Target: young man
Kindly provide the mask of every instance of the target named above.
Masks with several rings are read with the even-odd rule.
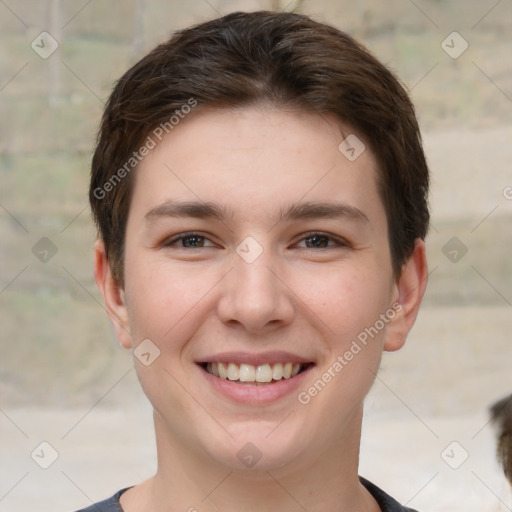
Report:
[[[428,226],[428,171],[412,104],[395,77],[352,38],[336,29],[295,13],[234,13],[180,32],[148,54],[121,78],[107,104],[92,165],[90,200],[100,236],[95,248],[95,277],[121,345],[132,350],[139,380],[153,407],[159,465],[155,476],[85,510],[92,511],[158,512],[169,511],[409,511],[357,473],[363,401],[375,378],[383,351],[399,350],[415,320],[427,280],[424,240]]]

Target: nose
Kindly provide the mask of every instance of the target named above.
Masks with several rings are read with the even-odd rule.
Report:
[[[293,294],[276,260],[270,256],[269,251],[265,251],[254,261],[250,262],[237,254],[233,255],[233,268],[223,281],[222,295],[219,299],[217,313],[222,322],[232,327],[243,328],[254,334],[261,334],[273,330],[291,323],[294,315]]]

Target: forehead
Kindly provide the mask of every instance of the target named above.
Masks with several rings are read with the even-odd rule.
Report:
[[[231,215],[246,215],[254,221],[273,215],[285,205],[295,204],[302,200],[311,202],[330,201],[343,202],[361,210],[369,208],[382,216],[383,209],[377,189],[375,160],[367,146],[332,114],[320,114],[261,105],[236,109],[201,109],[185,117],[138,166],[130,216],[142,217],[161,203],[172,200],[221,203]],[[346,139],[355,151],[347,153]]]

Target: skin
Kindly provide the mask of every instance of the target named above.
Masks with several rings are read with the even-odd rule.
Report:
[[[162,353],[149,367],[134,359],[140,382],[153,407],[159,465],[155,476],[125,493],[120,500],[125,512],[199,509],[203,511],[316,511],[330,510],[379,511],[379,507],[357,478],[363,400],[374,380],[383,352],[401,348],[414,321],[426,286],[427,270],[424,244],[420,239],[398,278],[392,272],[385,211],[376,186],[376,163],[368,148],[352,163],[337,148],[351,130],[333,117],[260,105],[233,110],[204,108],[189,115],[139,165],[127,226],[123,287],[113,279],[101,240],[95,246],[95,277],[121,345],[132,350],[148,337]],[[299,403],[296,391],[266,406],[236,403],[213,390],[196,363],[208,355],[230,351],[257,353],[270,350],[286,350],[316,363],[298,391],[308,390],[360,334],[398,301],[402,307],[385,326],[307,405]],[[280,219],[279,214],[293,203],[336,201],[357,210],[363,215]],[[225,219],[149,214],[169,200],[215,202],[227,209]],[[262,254],[250,264],[237,254],[236,247],[249,235],[261,246]],[[248,441],[256,446],[262,458],[250,470],[241,463],[236,454]],[[173,236],[192,231],[205,238],[190,240],[200,247],[186,247],[183,241],[168,243]],[[313,230],[331,238],[310,238]]]

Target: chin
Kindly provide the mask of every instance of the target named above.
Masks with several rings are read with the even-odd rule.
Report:
[[[259,472],[275,470],[293,464],[301,454],[303,455],[309,444],[303,436],[295,435],[290,431],[291,424],[282,428],[273,423],[271,427],[264,421],[248,423],[244,422],[228,429],[233,436],[227,441],[225,436],[217,441],[210,438],[204,447],[212,459],[233,471],[242,471],[246,474],[253,474],[255,478]]]

